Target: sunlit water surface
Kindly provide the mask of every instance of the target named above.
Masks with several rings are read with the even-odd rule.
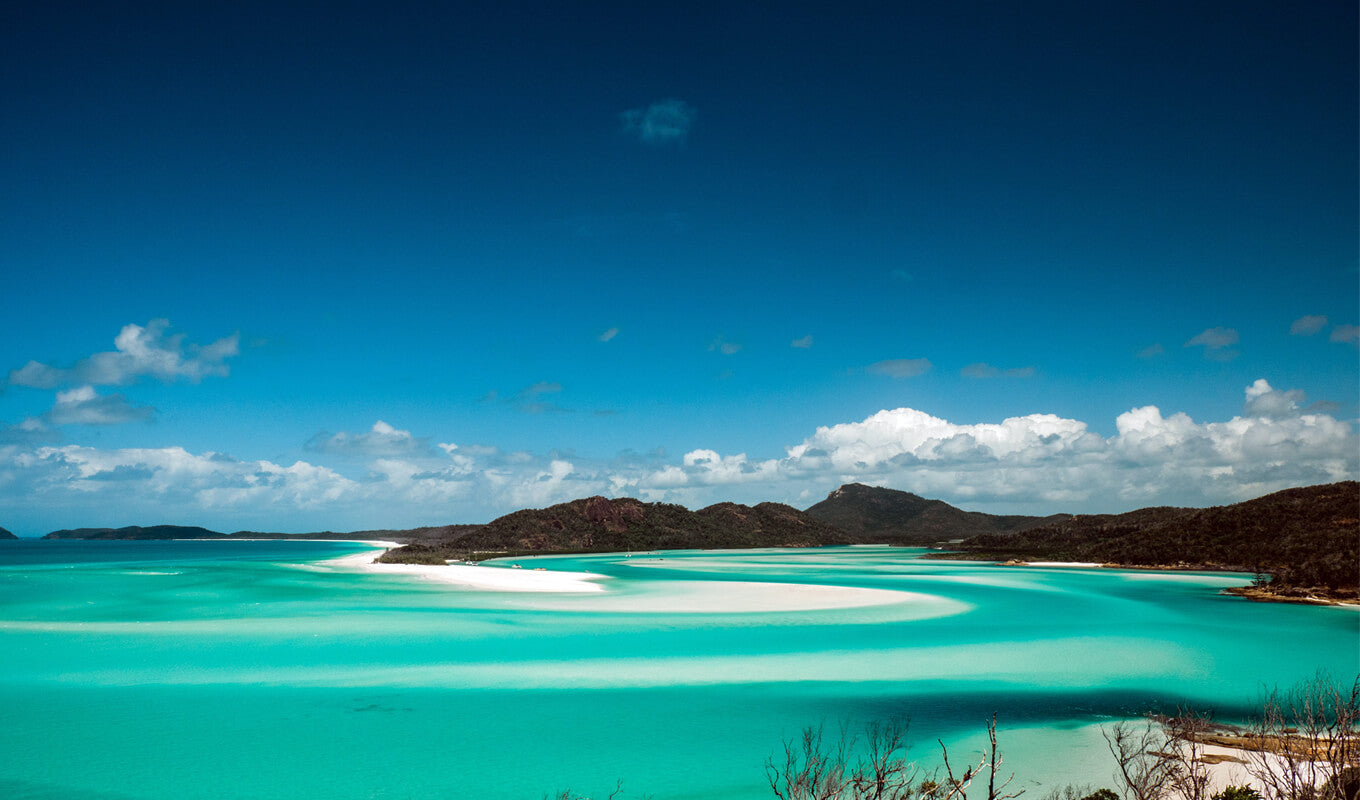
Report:
[[[1325,669],[1341,677],[1360,672],[1360,615],[1353,609],[1253,603],[1217,594],[1250,576],[1001,566],[922,560],[918,549],[856,548],[573,556],[521,560],[523,566],[598,573],[602,593],[563,594],[474,591],[406,576],[364,574],[324,564],[365,546],[330,542],[0,542],[0,796],[49,800],[181,800],[185,798],[536,798],[565,788],[602,797],[621,779],[628,798],[768,798],[763,762],[803,726],[909,717],[914,756],[933,765],[942,738],[953,754],[976,747],[990,713],[997,711],[1006,766],[1034,796],[1065,782],[1108,784],[1109,766],[1098,726],[1112,718],[1189,704],[1234,719],[1249,713],[1264,686],[1292,684]]]

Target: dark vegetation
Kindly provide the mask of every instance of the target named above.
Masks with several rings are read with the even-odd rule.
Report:
[[[1047,517],[1021,516],[1000,516],[961,510],[942,501],[923,498],[912,493],[855,483],[845,485],[831,492],[826,499],[808,508],[806,513],[842,529],[858,543],[881,543],[905,545],[928,545],[981,534],[1005,535],[1044,524],[1067,519],[1070,515],[1060,514]]]
[[[247,531],[234,532],[230,537],[243,539],[300,540],[373,540],[392,541],[400,543],[442,541],[482,527],[475,524],[426,526],[410,529],[381,529],[341,532],[328,531],[297,534],[274,533]]]
[[[13,533],[2,527],[0,527],[0,540],[7,539],[15,539],[17,538]]]
[[[153,540],[176,539],[215,539],[224,538],[228,535],[199,527],[166,525],[155,526],[130,526],[119,528],[87,528],[60,530],[47,534],[42,538],[51,540],[66,539],[95,540]]]
[[[1342,599],[1360,597],[1360,483],[1348,482],[1285,490],[1239,504],[1204,509],[1148,508],[1117,515],[1079,515],[1006,536],[989,534],[971,537],[953,547],[971,556],[995,559],[1090,561],[1122,565],[1173,568],[1227,569],[1261,574],[1255,592],[1280,597],[1320,595]],[[1266,585],[1267,574],[1274,576]]]
[[[485,557],[489,554],[650,551],[660,549],[800,547],[853,543],[852,539],[840,530],[790,506],[763,502],[753,507],[723,502],[694,512],[674,504],[648,503],[629,498],[611,499],[597,496],[539,509],[521,510],[439,542],[417,543],[389,551],[379,560],[400,563],[442,563],[447,559]]]

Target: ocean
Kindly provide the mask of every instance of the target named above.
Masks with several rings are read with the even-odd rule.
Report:
[[[366,573],[329,561],[368,549],[357,543],[260,541],[88,542],[0,541],[0,797],[50,800],[183,800],[187,798],[541,798],[565,790],[602,799],[621,782],[625,798],[744,800],[771,797],[763,764],[804,727],[822,725],[829,734],[876,720],[908,719],[912,756],[927,768],[939,762],[940,739],[953,757],[977,749],[995,712],[1006,770],[1035,798],[1064,783],[1113,785],[1100,725],[1149,711],[1194,707],[1229,721],[1249,717],[1266,688],[1291,685],[1325,671],[1347,682],[1360,672],[1360,615],[1356,609],[1255,603],[1217,593],[1249,582],[1250,575],[1030,567],[924,560],[919,549],[870,547],[558,556],[517,560],[523,570],[588,572],[599,591],[575,593],[476,590],[410,576]],[[509,571],[510,561],[475,568]]]

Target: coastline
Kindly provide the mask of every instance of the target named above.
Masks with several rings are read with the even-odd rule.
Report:
[[[668,580],[665,592],[643,594],[608,592],[607,585],[615,578],[604,574],[494,565],[385,563],[375,560],[375,550],[392,545],[388,542],[362,541],[375,549],[315,563],[322,568],[385,575],[401,575],[474,591],[583,596],[569,605],[572,610],[631,613],[718,613],[800,612],[911,604],[925,617],[958,614],[967,608],[929,594],[896,590],[830,585],[750,581],[724,581],[719,595],[706,590],[713,586],[703,581]]]
[[[449,584],[473,590],[509,592],[541,592],[586,594],[604,592],[604,587],[598,582],[608,577],[597,573],[554,571],[539,569],[527,570],[493,566],[474,566],[463,564],[429,565],[417,564],[396,564],[376,562],[377,550],[400,546],[391,542],[358,540],[362,543],[373,545],[374,549],[338,558],[317,562],[327,568],[381,575],[403,575],[429,581]]]
[[[1307,605],[1345,607],[1360,610],[1360,600],[1350,597],[1331,597],[1317,594],[1315,589],[1301,590],[1301,594],[1272,591],[1267,587],[1247,586],[1224,589],[1221,593],[1238,597],[1255,602],[1277,602]]]
[[[1211,564],[1127,564],[1115,562],[1071,562],[1047,560],[1037,561],[997,554],[972,553],[964,551],[939,551],[922,556],[932,560],[994,562],[996,566],[1013,567],[1102,569],[1149,572],[1185,572],[1254,574],[1240,567]],[[1231,587],[1220,590],[1221,594],[1238,597],[1255,602],[1275,602],[1323,606],[1334,606],[1360,609],[1360,597],[1344,594],[1334,594],[1325,587],[1311,587],[1304,589],[1286,588],[1282,590],[1272,590],[1268,586]]]

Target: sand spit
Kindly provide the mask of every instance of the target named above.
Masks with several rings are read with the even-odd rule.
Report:
[[[440,565],[390,564],[374,562],[377,554],[372,550],[322,562],[324,566],[336,569],[390,575],[404,575],[426,580],[450,584],[473,590],[511,592],[587,593],[603,593],[604,587],[598,582],[608,577],[597,573],[556,571],[529,569],[514,569],[508,567],[458,564]],[[383,547],[396,545],[381,542],[372,544]]]
[[[925,618],[959,613],[970,608],[965,604],[921,593],[830,585],[727,581],[678,581],[656,581],[644,592],[622,592],[571,600],[569,608],[576,611],[628,613],[718,614],[815,611],[901,604],[912,604],[916,612],[912,618]],[[568,608],[563,605],[536,603],[539,608]]]
[[[375,563],[376,551],[367,551],[318,563],[319,568],[392,575],[403,575],[474,591],[590,596],[561,601],[531,600],[528,606],[547,609],[624,613],[747,613],[828,610],[912,603],[922,617],[943,616],[962,612],[969,606],[922,593],[831,585],[728,581],[649,581],[647,590],[637,592],[630,582],[597,573],[564,571],[532,567],[534,559],[523,559],[523,567],[515,568],[505,561],[474,566],[465,564],[429,565]],[[389,544],[377,542],[373,545],[385,547]]]

